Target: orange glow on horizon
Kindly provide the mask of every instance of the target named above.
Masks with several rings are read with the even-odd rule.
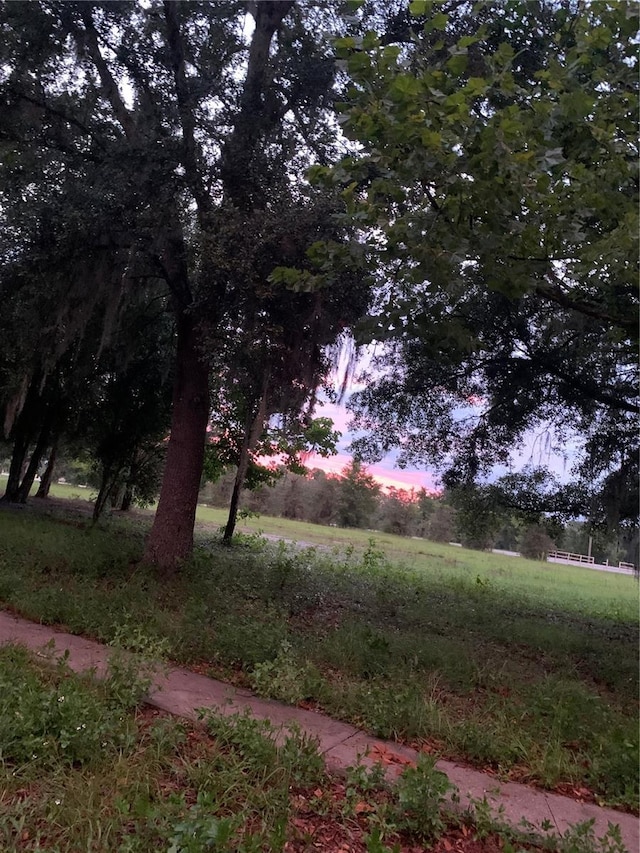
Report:
[[[365,466],[367,472],[372,475],[385,491],[392,489],[402,490],[408,492],[412,490],[417,492],[424,488],[429,494],[439,495],[440,491],[435,484],[431,475],[426,472],[384,468],[375,464]],[[351,461],[351,457],[344,454],[339,454],[333,457],[325,458],[313,454],[305,463],[308,469],[321,469],[328,474],[341,475],[342,471]]]

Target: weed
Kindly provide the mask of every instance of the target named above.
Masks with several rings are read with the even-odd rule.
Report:
[[[391,849],[383,842],[384,834],[382,830],[378,827],[373,827],[370,833],[364,837],[367,853],[400,853],[401,848],[399,843],[394,844],[394,845]]]
[[[258,607],[254,604],[245,607],[245,614],[238,613],[219,615],[215,627],[215,646],[217,659],[224,663],[238,665],[247,669],[252,669],[258,664],[276,658],[288,634],[287,625],[280,611],[275,606]],[[255,614],[247,615],[246,610],[256,610]]]
[[[391,570],[391,565],[385,551],[377,545],[375,539],[370,538],[366,549],[361,556],[361,567],[366,573],[385,571]]]
[[[376,763],[370,766],[360,763],[354,766],[348,767],[345,773],[345,797],[344,812],[349,816],[353,816],[359,813],[363,800],[388,789],[385,770],[381,763]],[[376,807],[371,806],[371,812],[376,811]]]
[[[627,853],[621,838],[619,826],[609,823],[607,832],[601,837],[596,837],[593,827],[595,821],[591,820],[568,829],[559,839],[559,848],[562,853]]]
[[[448,796],[455,792],[455,788],[449,781],[446,775],[435,768],[435,759],[427,755],[420,755],[416,766],[407,768],[400,777],[396,785],[395,794],[397,801],[397,823],[399,828],[408,830],[426,841],[432,841],[438,838],[446,828],[447,821],[443,813]]]
[[[135,726],[125,717],[124,712],[129,706],[122,698],[118,673],[110,673],[103,686],[103,695],[98,694],[87,685],[86,681],[73,677],[63,659],[44,683],[30,665],[30,658],[24,650],[13,647],[3,647],[0,651],[0,693],[3,699],[3,712],[0,716],[0,746],[2,758],[19,768],[43,766],[90,764],[109,751],[130,748],[135,734]],[[127,675],[128,682],[135,682],[135,670],[131,669]],[[136,691],[135,686],[129,686],[129,691]]]
[[[120,648],[115,648],[110,657],[106,677],[104,682],[116,707],[130,710],[141,704],[149,693],[151,687],[162,670],[158,660],[141,655],[128,652]]]
[[[305,699],[317,695],[320,675],[316,667],[306,661],[300,661],[293,652],[291,644],[287,641],[283,641],[275,659],[257,664],[250,676],[252,686],[260,695],[281,700],[291,704],[296,704]]]
[[[216,804],[206,792],[200,792],[197,797],[197,801],[189,810],[188,815],[173,826],[168,853],[204,853],[204,851],[229,850],[228,845],[238,828],[238,821],[231,818],[219,819],[211,813],[214,809]]]
[[[155,651],[181,661],[208,662],[254,684],[261,693],[293,702],[309,697],[334,714],[386,737],[437,739],[450,754],[495,767],[508,776],[514,766],[545,786],[567,781],[587,786],[605,802],[637,807],[637,753],[638,634],[636,580],[572,567],[553,566],[388,536],[372,537],[363,531],[343,531],[262,518],[259,525],[274,532],[340,546],[336,553],[266,543],[257,537],[224,548],[210,536],[177,578],[160,584],[149,567],[130,568],[142,551],[143,529],[123,519],[89,529],[76,517],[71,524],[52,519],[3,514],[0,547],[0,599],[38,621],[58,623],[146,655],[145,644],[161,644]],[[122,703],[135,703],[140,697],[130,692]],[[213,510],[201,509],[208,519],[217,517]],[[125,691],[126,666],[119,683]]]
[[[167,637],[157,637],[149,635],[141,626],[135,623],[133,614],[128,613],[123,621],[115,626],[111,643],[112,646],[133,652],[144,660],[159,661],[166,658],[171,648]]]
[[[302,732],[293,724],[283,732],[265,720],[256,720],[247,714],[224,717],[203,709],[201,717],[221,748],[229,750],[241,756],[248,772],[263,779],[274,773],[286,777],[287,784],[307,785],[316,783],[324,777],[324,763],[315,740]]]

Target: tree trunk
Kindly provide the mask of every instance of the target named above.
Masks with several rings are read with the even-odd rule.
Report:
[[[111,467],[104,467],[102,473],[99,491],[95,502],[92,516],[92,520],[94,524],[98,521],[106,505],[117,479],[118,473],[113,473]]]
[[[34,449],[18,490],[17,495],[17,501],[20,503],[26,503],[41,461],[50,442],[51,429],[55,416],[51,410],[45,413],[44,421]]]
[[[230,501],[228,519],[223,536],[223,542],[229,542],[232,538],[236,526],[240,495],[247,472],[249,460],[249,430],[246,431],[240,453],[239,462],[232,493]]]
[[[36,437],[40,426],[41,398],[40,388],[41,380],[40,373],[36,372],[32,377],[26,394],[23,406],[13,424],[12,434],[14,445],[7,484],[3,500],[9,502],[19,502],[20,484],[26,471],[26,465],[27,453],[29,446]]]
[[[132,506],[133,498],[133,486],[127,484],[124,490],[120,507],[120,511],[124,512],[128,512]]]
[[[15,503],[19,502],[19,494],[21,478],[29,444],[30,434],[26,431],[22,431],[18,430],[15,438],[8,478],[3,500],[8,502]]]
[[[54,473],[57,456],[57,452],[59,440],[59,432],[54,439],[50,449],[48,461],[35,497],[41,499],[45,499],[48,497]]]
[[[266,413],[267,394],[270,372],[267,367],[264,374],[262,392],[255,415],[251,414],[247,422],[240,454],[239,462],[230,503],[228,520],[223,536],[224,543],[230,541],[234,533],[239,505],[240,494],[245,480],[248,468],[250,451],[254,449],[264,428]]]
[[[177,317],[177,351],[171,429],[159,502],[151,532],[148,538],[143,561],[155,564],[169,574],[178,570],[181,561],[190,556],[193,545],[193,529],[202,472],[209,407],[208,367],[201,357],[197,344],[196,321],[188,314]]]

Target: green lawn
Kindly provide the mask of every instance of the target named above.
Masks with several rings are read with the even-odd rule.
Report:
[[[198,516],[196,555],[173,582],[158,584],[151,570],[138,564],[148,518],[110,519],[93,529],[83,517],[40,518],[30,510],[0,513],[0,601],[26,615],[107,640],[117,635],[135,645],[142,637],[166,641],[170,657],[283,700],[318,707],[380,735],[406,741],[496,771],[501,777],[533,782],[549,788],[585,787],[603,802],[638,808],[638,586],[632,577],[470,551],[424,541],[261,518],[245,521],[242,526],[324,546],[310,549],[261,542],[253,535],[225,548],[215,535],[225,513],[201,506]]]

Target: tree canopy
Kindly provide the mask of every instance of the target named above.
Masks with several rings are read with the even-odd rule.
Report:
[[[48,447],[53,447],[95,392],[95,413],[112,404],[118,416],[87,424],[107,487],[133,465],[137,449],[167,433],[165,475],[145,558],[172,572],[190,552],[209,421],[235,407],[240,490],[251,453],[273,414],[294,425],[307,412],[330,364],[329,349],[357,324],[359,342],[380,344],[366,387],[354,397],[357,457],[369,461],[398,446],[402,463],[436,464],[452,489],[479,481],[536,429],[557,446],[577,444],[571,487],[560,487],[547,475],[532,471],[501,483],[504,506],[536,502],[525,509],[631,524],[637,515],[638,145],[637,7],[631,2],[541,2],[349,3],[347,16],[339,6],[287,0],[204,2],[19,0],[0,3],[0,232],[0,399],[5,433],[14,446],[8,497],[22,496]],[[171,421],[167,428],[168,380],[172,381]],[[139,379],[147,364],[154,388]]]
[[[638,110],[637,6],[632,3],[501,3],[435,5],[413,2],[395,41],[372,33],[340,39],[338,49],[352,82],[340,117],[343,130],[360,148],[336,167],[314,169],[315,177],[341,186],[351,216],[369,236],[369,251],[385,272],[375,313],[360,329],[361,340],[384,343],[364,390],[354,398],[355,425],[368,433],[353,446],[365,459],[374,460],[395,446],[402,448],[401,462],[439,465],[449,486],[470,483],[491,471],[496,463],[509,464],[510,452],[536,429],[558,448],[575,443],[573,484],[566,511],[616,521],[637,515],[637,496],[638,190]]]

